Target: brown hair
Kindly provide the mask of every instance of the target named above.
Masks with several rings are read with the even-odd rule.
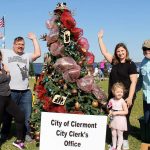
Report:
[[[15,43],[19,41],[24,41],[24,38],[20,36],[18,38],[17,36],[14,40],[14,44]]]
[[[2,52],[0,50],[0,62],[2,59]]]
[[[116,89],[117,88],[121,88],[123,90],[123,94],[125,94],[126,90],[124,84],[121,82],[117,82],[113,84],[112,89],[112,91],[113,95],[115,91]]]
[[[117,49],[121,47],[125,49],[126,51],[127,57],[126,55],[126,60],[124,61],[129,62],[131,62],[131,59],[129,57],[129,52],[126,45],[123,43],[118,43],[115,48],[114,54],[113,57],[112,64],[116,64],[120,63],[120,59],[118,57],[116,51],[117,53]]]

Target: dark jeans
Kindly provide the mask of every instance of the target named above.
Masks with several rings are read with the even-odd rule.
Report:
[[[24,121],[25,119],[24,114],[16,104],[11,100],[11,96],[0,96],[0,127],[3,119],[3,115],[5,111],[13,116],[15,120],[17,132],[17,139],[22,140],[23,140],[24,125]]]
[[[150,104],[149,104],[145,101],[143,99],[143,103],[144,117],[145,123],[146,123],[150,122]]]
[[[25,129],[24,133],[25,135],[30,133],[30,127],[29,123],[32,110],[32,94],[30,90],[26,90],[20,91],[16,90],[12,90],[11,93],[11,97],[13,101],[17,104],[24,113],[25,117]],[[8,134],[10,130],[11,126],[12,116],[11,116],[7,113],[6,115],[5,113],[3,124],[1,133],[2,132],[4,134]]]

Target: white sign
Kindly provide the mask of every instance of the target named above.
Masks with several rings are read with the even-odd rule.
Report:
[[[90,115],[72,114],[55,113],[47,112],[42,112],[41,121],[40,142],[40,150],[104,150],[105,148],[106,128],[107,120],[107,116]]]

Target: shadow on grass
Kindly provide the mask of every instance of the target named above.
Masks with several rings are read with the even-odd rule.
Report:
[[[8,140],[12,139],[12,137],[16,137],[16,129],[15,124],[16,123],[12,122],[11,127],[9,134],[5,135],[1,135],[0,142],[0,147]]]
[[[131,125],[131,129],[129,135],[130,135],[138,140],[141,140],[141,132],[140,128],[138,128],[134,126]],[[112,143],[111,129],[110,129],[108,125],[107,124],[106,137],[106,142],[108,145]]]
[[[6,141],[11,139],[12,137],[12,135],[7,135],[9,136],[5,135],[1,135],[0,140],[0,150],[1,150],[1,147]]]
[[[131,125],[131,130],[129,134],[133,137],[137,139],[137,140],[141,140],[141,132],[140,128],[136,127]]]

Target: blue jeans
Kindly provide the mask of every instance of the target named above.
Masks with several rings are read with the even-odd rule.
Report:
[[[29,125],[31,113],[32,111],[32,94],[30,90],[25,90],[21,91],[17,90],[11,90],[11,96],[13,101],[20,107],[21,111],[23,111],[25,116],[25,135],[30,133],[30,125]],[[3,126],[1,132],[4,134],[8,134],[10,130],[11,126],[12,117],[8,114],[6,113],[5,117],[4,115]]]
[[[150,104],[149,104],[144,100],[143,99],[143,103],[144,117],[145,123],[146,123],[150,122]]]

